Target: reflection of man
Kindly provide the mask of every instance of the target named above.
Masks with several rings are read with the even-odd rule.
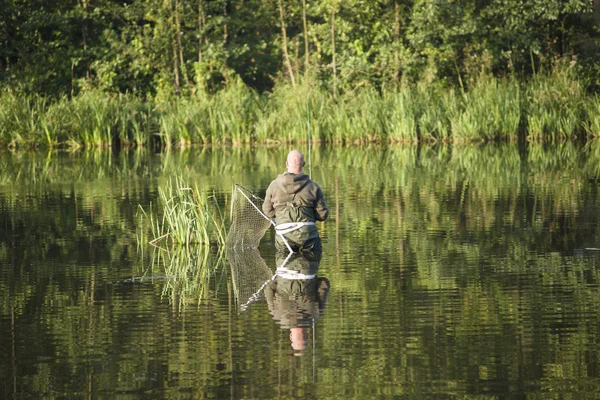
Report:
[[[305,164],[303,153],[293,149],[288,155],[286,163],[287,172],[279,175],[268,187],[262,208],[264,213],[270,218],[275,218],[277,235],[276,242],[278,249],[282,249],[284,245],[280,235],[284,235],[293,251],[304,250],[321,251],[321,242],[318,231],[315,225],[315,221],[325,221],[328,216],[328,208],[321,187],[306,175],[302,173],[302,169]]]
[[[325,307],[330,287],[329,281],[325,278],[318,278],[316,275],[318,271],[320,259],[320,253],[304,253],[300,254],[292,254],[285,264],[278,268],[276,278],[268,283],[265,289],[265,295],[270,312],[277,323],[284,329],[290,329],[290,338],[293,349],[297,351],[303,351],[308,345],[309,330],[312,326],[315,319],[319,318]],[[282,253],[278,253],[278,265],[284,262]]]

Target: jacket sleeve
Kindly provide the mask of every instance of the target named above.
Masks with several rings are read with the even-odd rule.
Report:
[[[272,200],[272,183],[267,189],[264,202],[262,206],[263,213],[268,217],[272,219],[275,218],[275,212]]]
[[[315,210],[316,210],[316,219],[319,221],[323,221],[327,220],[329,211],[324,196],[322,189],[318,186],[317,194],[317,198]]]

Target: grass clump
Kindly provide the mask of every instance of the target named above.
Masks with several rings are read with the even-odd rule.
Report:
[[[492,139],[508,139],[517,140],[521,116],[521,91],[519,83],[513,79],[499,79],[487,74],[482,74],[473,83],[469,91],[461,91],[455,96],[447,97],[448,115],[451,127],[452,137],[460,141],[469,140]]]
[[[270,95],[263,95],[255,124],[255,141],[266,143],[295,142],[304,142],[308,140],[308,128],[310,123],[311,136],[314,141],[328,141],[330,137],[327,132],[327,128],[323,122],[324,118],[330,111],[331,98],[318,87],[312,87],[308,81],[301,79],[295,87],[286,83],[277,84]]]
[[[553,141],[559,139],[572,138],[583,129],[584,104],[588,101],[582,82],[574,76],[574,71],[566,67],[558,66],[549,74],[538,74],[531,80],[527,86],[527,133],[528,138],[537,140],[546,139]]]
[[[159,217],[151,211],[147,212],[141,207],[141,232],[139,236],[139,241],[145,241],[146,235],[145,227],[149,225],[149,230],[152,237],[149,243],[158,246],[164,243],[170,244],[170,247],[183,246],[188,247],[198,244],[206,245],[215,244],[220,248],[224,248],[227,235],[225,222],[222,213],[214,195],[209,195],[205,192],[200,190],[196,184],[193,188],[184,183],[180,177],[169,181],[165,187],[158,189],[160,207],[163,217]]]

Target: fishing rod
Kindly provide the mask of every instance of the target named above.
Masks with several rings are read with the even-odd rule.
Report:
[[[311,130],[310,111],[309,106],[310,90],[309,93],[307,97],[306,105],[307,115],[307,125],[308,147],[308,154],[309,174],[309,178],[312,179],[312,172],[311,151]]]

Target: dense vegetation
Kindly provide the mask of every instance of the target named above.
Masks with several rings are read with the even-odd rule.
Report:
[[[585,130],[597,134],[598,99],[589,95],[598,85],[598,19],[594,9],[595,0],[502,1],[494,0],[461,2],[430,0],[262,0],[128,0],[28,1],[2,0],[0,26],[0,143],[16,145],[62,144],[93,146],[159,143],[167,146],[172,144],[295,140],[307,138],[307,119],[311,116],[316,139],[328,141],[400,141],[450,137],[460,139],[527,136],[536,137],[570,137]]]

